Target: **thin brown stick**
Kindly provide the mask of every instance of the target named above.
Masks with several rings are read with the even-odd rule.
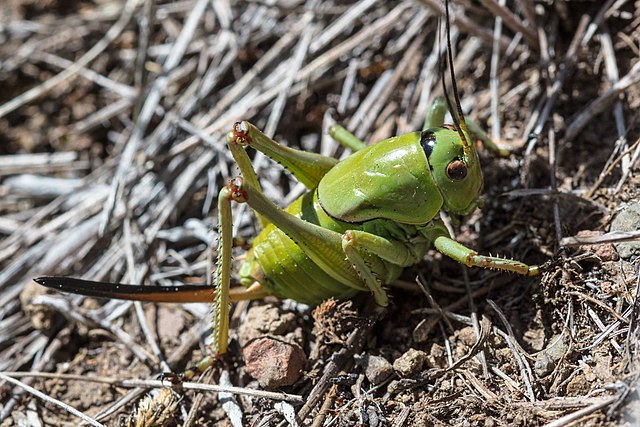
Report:
[[[567,128],[565,136],[566,140],[573,140],[579,133],[594,116],[602,112],[618,99],[618,98],[627,88],[640,82],[640,63],[636,63],[627,74],[616,83],[606,92],[593,101],[571,122]]]
[[[8,377],[15,378],[34,377],[60,379],[67,380],[92,382],[127,388],[159,388],[166,387],[168,383],[164,381],[158,380],[126,379],[122,380],[109,377],[86,375],[63,374],[55,373],[28,371],[30,372],[0,372],[3,378]],[[248,388],[223,386],[190,382],[183,382],[179,385],[187,390],[223,392],[240,395],[244,395],[269,399],[287,401],[295,403],[302,403],[304,399],[300,396],[291,394],[258,390]]]
[[[640,240],[640,230],[628,232],[616,231],[609,232],[598,236],[579,236],[565,237],[560,241],[560,245],[568,247],[574,246],[591,245]]]
[[[552,422],[548,423],[543,427],[561,427],[569,425],[592,413],[604,408],[614,403],[619,397],[615,396],[610,398],[604,399],[589,406],[559,418]]]

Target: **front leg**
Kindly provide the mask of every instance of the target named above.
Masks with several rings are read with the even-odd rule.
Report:
[[[434,240],[434,245],[439,252],[461,263],[470,267],[475,266],[484,268],[488,268],[506,271],[528,276],[536,276],[540,274],[541,270],[541,266],[530,266],[519,261],[499,257],[479,255],[476,251],[468,248],[447,236],[439,236]]]

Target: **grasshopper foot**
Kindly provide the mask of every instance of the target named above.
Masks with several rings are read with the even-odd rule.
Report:
[[[180,386],[185,380],[185,373],[163,372],[159,374],[159,380],[163,382],[166,381],[170,382],[172,388],[176,388]]]
[[[204,373],[208,368],[214,366],[220,359],[220,355],[213,356],[206,356],[194,365],[185,369],[183,373],[179,374],[182,380],[189,380],[200,374]]]
[[[233,126],[232,130],[227,134],[227,142],[230,144],[237,144],[243,147],[245,147],[251,143],[252,139],[249,133],[250,126],[248,122],[243,121],[241,122],[236,122]]]

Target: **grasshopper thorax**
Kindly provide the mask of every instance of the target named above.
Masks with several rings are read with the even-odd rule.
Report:
[[[355,153],[335,166],[323,177],[318,187],[318,199],[324,211],[333,218],[347,222],[362,222],[379,218],[407,224],[425,224],[435,218],[440,209],[459,214],[468,214],[477,206],[477,199],[482,187],[482,177],[477,156],[474,149],[469,150],[461,141],[456,131],[446,128],[436,128],[389,138]]]

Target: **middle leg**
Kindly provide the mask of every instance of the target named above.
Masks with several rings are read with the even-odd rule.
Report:
[[[359,230],[347,230],[342,237],[342,247],[346,256],[374,296],[379,305],[384,306],[388,305],[388,297],[383,285],[387,282],[387,278],[377,277],[383,274],[388,275],[390,268],[381,261],[386,261],[399,269],[415,264],[421,259],[405,245],[400,242],[387,239],[381,236]],[[367,253],[373,256],[366,257]]]

